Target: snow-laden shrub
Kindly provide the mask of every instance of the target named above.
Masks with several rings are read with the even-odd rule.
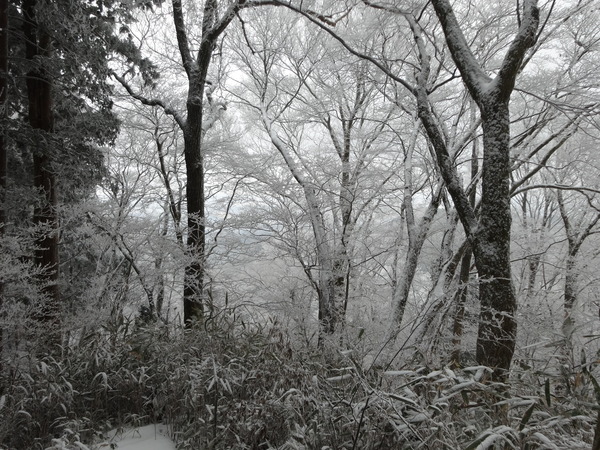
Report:
[[[147,367],[141,362],[130,341],[131,334],[111,335],[103,333],[95,333],[83,338],[78,346],[71,348],[62,355],[38,357],[32,354],[23,354],[7,362],[0,381],[5,388],[3,393],[0,426],[0,444],[12,449],[42,449],[66,440],[73,440],[75,436],[82,441],[92,442],[96,433],[115,423],[131,422],[136,418],[142,417],[141,421],[148,422],[146,407],[152,388],[148,385]]]
[[[383,448],[426,449],[588,449],[594,435],[600,392],[592,372],[594,362],[578,369],[565,387],[565,379],[516,367],[509,385],[489,382],[490,369],[478,366],[456,370],[426,367],[364,369],[362,353],[337,350],[337,344],[321,350],[296,347],[276,325],[248,326],[232,314],[213,315],[199,328],[177,332],[154,323],[135,326],[129,324],[85,337],[61,357],[37,358],[23,355],[2,372],[4,392],[0,397],[0,448],[19,449],[72,448],[93,444],[96,436],[108,427],[167,422],[180,449],[372,449]]]

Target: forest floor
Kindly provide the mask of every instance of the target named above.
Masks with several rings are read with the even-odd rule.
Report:
[[[130,428],[114,430],[108,433],[109,438],[99,443],[89,446],[90,450],[101,450],[115,448],[122,450],[176,450],[176,445],[169,437],[169,430],[167,426],[162,424],[151,424],[137,428]]]

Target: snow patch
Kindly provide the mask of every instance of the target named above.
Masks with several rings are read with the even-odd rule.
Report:
[[[122,429],[114,430],[108,433],[109,438],[102,442],[89,447],[92,450],[116,449],[121,450],[176,450],[176,445],[169,437],[169,428],[163,424],[152,424],[143,427]]]

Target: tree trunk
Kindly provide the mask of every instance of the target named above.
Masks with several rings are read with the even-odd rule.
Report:
[[[562,329],[565,340],[565,344],[569,349],[572,345],[571,339],[574,327],[573,309],[576,303],[578,294],[577,292],[578,274],[576,269],[577,257],[582,246],[585,240],[592,234],[593,230],[600,221],[600,213],[598,213],[581,229],[576,229],[571,222],[569,215],[566,209],[562,193],[559,189],[557,195],[559,210],[565,229],[565,233],[567,238],[568,250],[566,261],[564,292],[564,319]]]
[[[472,254],[469,247],[461,260],[461,265],[459,277],[459,287],[454,298],[456,306],[452,331],[453,332],[452,347],[452,351],[450,360],[450,364],[456,368],[461,367],[461,345],[464,328],[464,323],[465,307],[469,286],[468,286],[470,273]]]
[[[458,221],[458,215],[453,208],[449,213],[446,205],[446,225],[440,246],[440,253],[431,270],[431,278],[433,287],[428,294],[428,302],[434,300],[442,295],[442,291],[448,286],[454,274],[449,274],[443,270],[448,268],[448,264],[452,261],[454,254],[452,247],[454,243]],[[441,199],[444,200],[444,194]],[[445,199],[444,203],[448,203]]]
[[[566,347],[565,354],[569,354],[572,349],[572,337],[575,326],[575,319],[573,316],[573,311],[577,298],[577,283],[578,275],[576,271],[576,257],[578,252],[573,250],[571,242],[569,240],[569,249],[566,261],[565,277],[564,284],[564,302],[563,306],[564,310],[564,317],[562,327],[562,332],[564,336],[564,342]]]
[[[240,9],[245,6],[242,2],[235,2],[224,12],[222,18],[218,17],[218,0],[206,0],[203,10],[202,23],[202,36],[196,58],[193,58],[187,33],[181,0],[172,0],[174,25],[180,54],[188,80],[188,92],[186,105],[187,115],[185,123],[181,123],[184,139],[184,150],[187,180],[186,189],[188,221],[188,233],[187,244],[188,260],[184,273],[184,322],[188,327],[195,319],[202,319],[204,314],[204,284],[206,251],[205,240],[205,218],[204,165],[202,143],[204,134],[203,119],[204,98],[208,71],[217,41]]]
[[[460,182],[457,172],[443,138],[432,116],[426,89],[429,70],[429,58],[420,34],[413,21],[411,25],[418,46],[423,69],[419,75],[419,83],[417,94],[420,115],[437,155],[438,163],[456,207],[470,243],[479,277],[481,310],[476,355],[478,363],[493,368],[493,380],[502,381],[507,379],[514,351],[517,326],[515,316],[517,302],[511,277],[510,244],[511,220],[510,195],[510,129],[509,102],[517,76],[521,69],[526,51],[534,45],[539,24],[539,11],[536,0],[525,0],[520,14],[519,29],[508,49],[495,77],[489,76],[472,53],[451,5],[448,0],[432,0],[433,6],[444,31],[446,42],[463,81],[480,110],[483,132],[483,163],[481,209],[478,218]]]
[[[187,181],[186,185],[188,238],[187,243],[188,261],[184,270],[184,324],[189,327],[194,320],[202,320],[204,313],[203,297],[205,267],[205,212],[204,167],[202,144],[203,132],[203,116],[204,94],[208,71],[216,41],[222,31],[215,31],[217,8],[215,0],[210,0],[205,3],[202,22],[202,39],[196,59],[192,57],[184,21],[181,0],[173,0],[173,14],[176,34],[182,60],[188,79],[188,90],[186,106],[187,116],[183,129],[184,141],[184,151]]]
[[[318,279],[319,315],[320,331],[318,342],[322,344],[324,336],[334,334],[339,317],[338,305],[335,304],[336,297],[335,295],[336,279],[334,275],[334,256],[328,241],[327,232],[321,211],[318,204],[318,200],[315,193],[316,188],[302,178],[302,182],[297,178],[303,189],[309,211],[309,215],[316,243]],[[285,160],[289,163],[289,158]],[[298,174],[298,170],[294,171]]]
[[[5,205],[6,199],[7,177],[7,133],[6,120],[8,116],[7,110],[8,106],[7,96],[8,80],[8,0],[0,0],[0,240],[4,234],[7,219]],[[1,303],[2,285],[0,281],[0,301]]]
[[[567,256],[565,276],[564,293],[564,307],[565,317],[570,317],[577,298],[577,281],[578,275],[576,269],[576,252],[574,253],[570,250]]]
[[[443,184],[441,181],[435,192],[432,193],[432,199],[419,224],[414,224],[414,218],[412,214],[412,206],[406,204],[405,209],[411,213],[407,215],[407,224],[409,240],[409,244],[403,268],[399,279],[396,283],[393,290],[392,306],[393,310],[390,328],[386,342],[392,342],[399,334],[405,310],[413,280],[416,273],[418,262],[421,252],[423,246],[440,203]],[[412,198],[408,201],[412,202]]]
[[[6,212],[7,166],[7,133],[6,120],[8,116],[7,110],[8,106],[7,96],[8,78],[8,0],[0,0],[0,243],[4,239],[7,222]],[[0,325],[0,375],[3,370],[3,330]],[[0,317],[3,317],[3,300],[4,282],[0,279]],[[0,386],[0,396],[3,392],[3,386]]]
[[[201,145],[202,135],[202,102],[197,99],[202,99],[205,79],[197,81],[191,78],[189,85],[189,89],[187,105],[188,116],[184,133],[184,149],[187,181],[186,186],[188,224],[187,250],[189,259],[185,268],[184,283],[184,321],[187,326],[195,319],[202,319],[204,312],[203,300],[205,245],[204,165]]]
[[[511,216],[509,140],[510,136],[508,99],[504,100],[495,96],[489,96],[481,105],[484,155],[483,156],[482,192],[478,231],[472,238],[472,247],[479,276],[479,293],[481,308],[476,354],[478,363],[501,371],[509,369],[514,351],[517,326],[515,316],[517,305],[516,297],[512,282],[510,252]]]
[[[335,304],[335,290],[336,278],[334,272],[335,259],[328,239],[327,232],[316,194],[316,187],[306,178],[298,164],[294,159],[287,146],[272,128],[273,124],[263,106],[261,119],[273,145],[283,157],[290,172],[298,184],[303,190],[316,246],[318,278],[317,289],[319,310],[318,314],[320,329],[318,341],[322,344],[324,336],[334,334],[339,317],[338,305]]]
[[[33,182],[41,198],[34,210],[33,220],[40,234],[36,241],[35,261],[44,271],[41,281],[46,299],[38,316],[42,321],[55,325],[59,322],[59,309],[60,297],[58,285],[59,262],[58,243],[59,236],[58,229],[56,177],[53,170],[49,134],[53,132],[53,111],[52,88],[50,77],[44,66],[45,60],[51,56],[51,40],[49,35],[38,26],[36,15],[37,0],[25,0],[22,5],[24,18],[23,29],[26,41],[26,57],[31,67],[26,77],[29,105],[28,116],[30,125],[34,131],[37,141],[33,148]]]
[[[164,258],[162,252],[160,255],[155,258],[155,278],[156,280],[153,289],[156,293],[156,317],[160,319],[163,318],[162,313],[165,296],[165,276],[163,266]],[[171,201],[166,199],[164,210],[164,217],[162,227],[160,234],[161,238],[166,239],[168,234],[169,216],[168,210],[170,209]],[[178,226],[175,223],[176,231]],[[164,168],[164,164],[160,165]]]
[[[350,272],[350,264],[349,245],[352,237],[354,226],[352,219],[352,212],[354,195],[353,191],[354,185],[354,181],[351,176],[350,155],[350,135],[352,128],[351,121],[350,124],[343,126],[344,132],[344,140],[343,151],[339,154],[341,162],[341,180],[339,198],[339,204],[341,216],[341,236],[336,246],[335,255],[335,260],[333,264],[334,279],[333,294],[334,299],[333,304],[336,309],[341,328],[345,327],[345,318],[349,294]]]

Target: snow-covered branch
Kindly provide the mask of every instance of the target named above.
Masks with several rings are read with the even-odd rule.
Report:
[[[146,97],[135,91],[127,81],[122,77],[118,75],[114,72],[112,72],[112,76],[122,85],[130,96],[146,106],[159,107],[168,115],[172,116],[178,125],[182,130],[185,129],[185,119],[181,116],[179,112],[165,104],[162,100],[158,99],[151,99]]]

